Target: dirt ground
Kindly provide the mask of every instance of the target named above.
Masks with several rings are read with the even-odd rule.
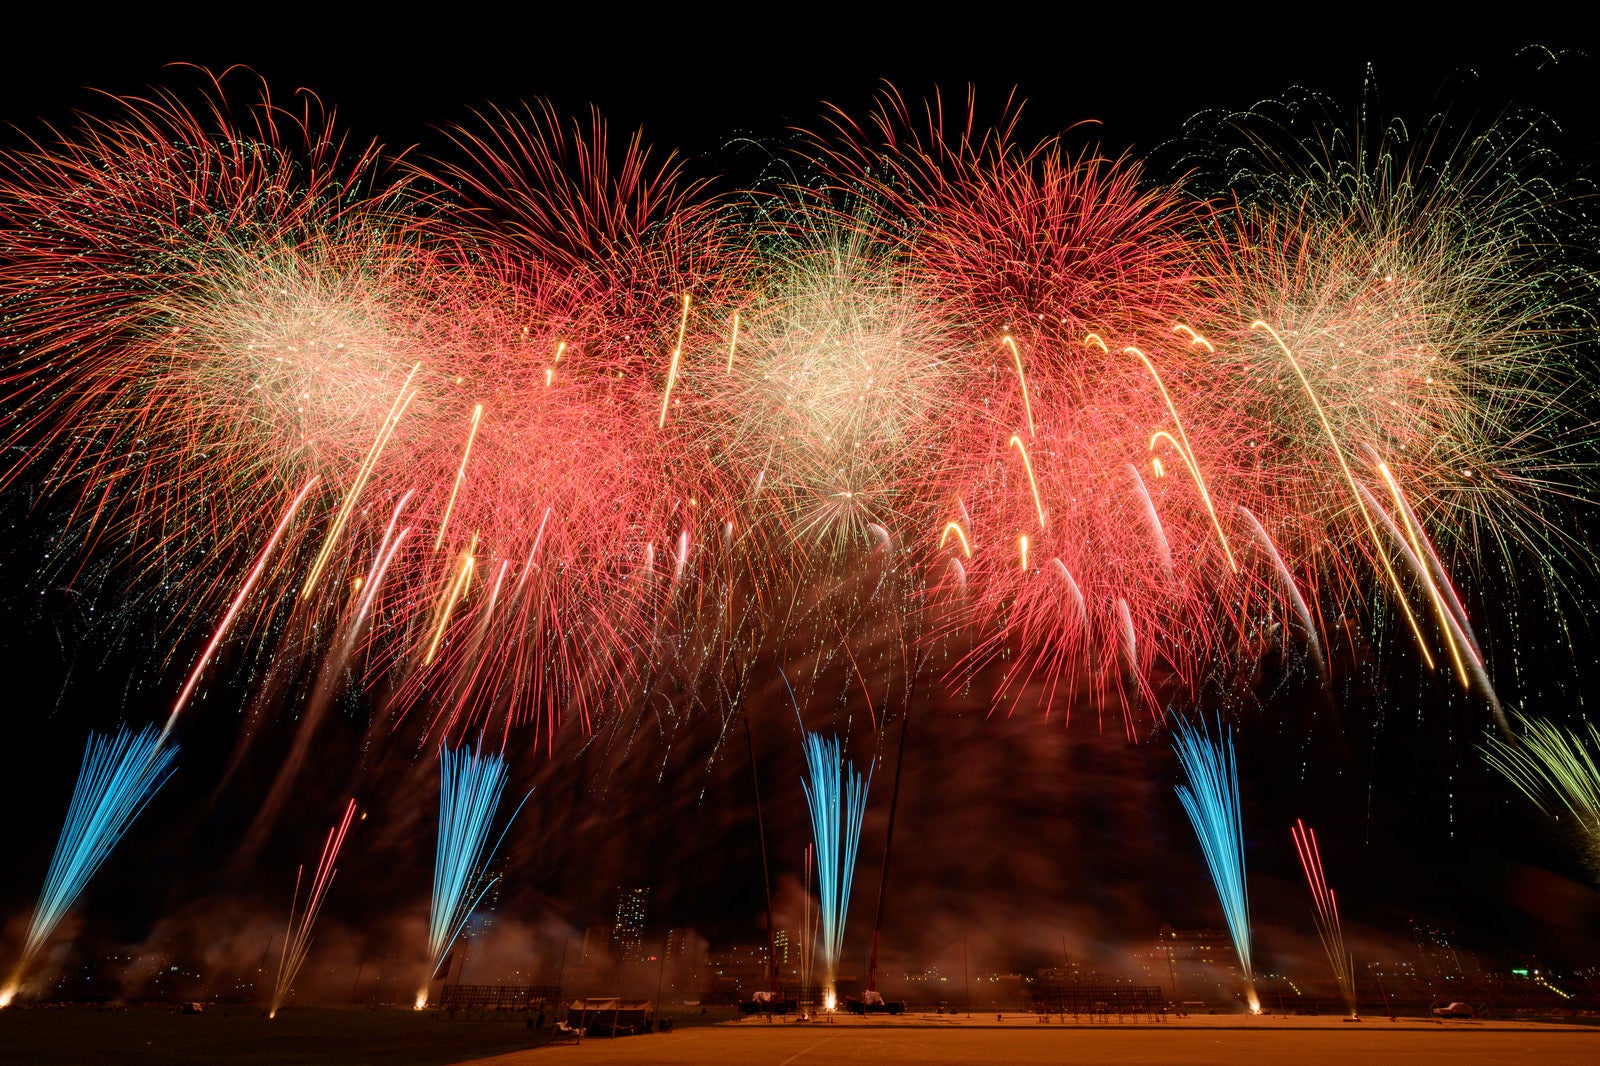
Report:
[[[1541,1066],[1600,1063],[1600,1028],[1516,1022],[1370,1018],[1356,1025],[1328,1017],[1218,1015],[1092,1024],[1039,1020],[1032,1014],[914,1015],[894,1019],[845,1017],[807,1023],[753,1019],[717,1025],[718,1016],[679,1016],[676,1032],[545,1045],[551,1032],[529,1029],[519,1014],[451,1018],[434,1012],[290,1009],[271,1022],[250,1008],[212,1009],[199,1016],[183,1016],[172,1009],[65,1009],[0,1010],[0,1066],[366,1066],[531,1066],[722,1063],[756,1066],[815,1066],[826,1063],[967,1063],[1012,1066],[1063,1062],[1125,1064],[1351,1063],[1366,1066],[1390,1063],[1536,1063]]]
[[[1337,1019],[1206,1017],[1154,1024],[1062,1025],[1019,1015],[1002,1020],[913,1017],[890,1022],[843,1020],[833,1024],[744,1022],[611,1040],[595,1039],[470,1061],[470,1066],[529,1066],[726,1063],[748,1066],[814,1066],[827,1063],[988,1064],[999,1066],[1075,1063],[1136,1064],[1173,1063],[1194,1064],[1291,1063],[1297,1066],[1337,1063],[1537,1064],[1541,1066],[1587,1066],[1600,1061],[1600,1028],[1481,1021],[1375,1020],[1344,1024]]]

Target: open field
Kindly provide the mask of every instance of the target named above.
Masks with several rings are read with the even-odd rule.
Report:
[[[1531,1023],[1386,1021],[1341,1024],[1337,1019],[1253,1018],[1226,1016],[1144,1025],[1046,1025],[1019,1014],[1000,1024],[917,1018],[892,1023],[776,1024],[743,1023],[688,1029],[671,1033],[549,1046],[541,1050],[470,1061],[470,1066],[531,1066],[722,1063],[746,1066],[819,1066],[826,1063],[969,1064],[1020,1066],[1074,1062],[1121,1064],[1183,1063],[1187,1064],[1294,1063],[1299,1066],[1333,1063],[1539,1064],[1543,1066],[1584,1066],[1600,1060],[1600,1029]]]
[[[1369,1019],[1357,1025],[1326,1017],[1216,1015],[1161,1022],[1041,1023],[1034,1015],[911,1015],[895,1019],[842,1017],[832,1022],[746,1021],[711,1025],[719,1015],[674,1014],[678,1028],[671,1033],[546,1045],[552,1033],[528,1029],[521,1015],[462,1017],[398,1010],[287,1010],[270,1023],[256,1010],[241,1007],[188,1017],[167,1009],[31,1009],[0,1011],[0,1066],[77,1066],[100,1063],[136,1066],[311,1066],[315,1064],[406,1066],[541,1066],[667,1063],[727,1063],[780,1066],[849,1062],[900,1063],[992,1063],[1012,1066],[1069,1061],[1117,1063],[1221,1063],[1293,1061],[1298,1066],[1321,1063],[1440,1062],[1475,1064],[1540,1062],[1540,1066],[1575,1066],[1600,1061],[1600,1028],[1519,1022]]]

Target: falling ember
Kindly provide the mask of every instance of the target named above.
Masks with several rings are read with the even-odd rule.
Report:
[[[1164,403],[1178,431],[1179,439],[1175,440],[1168,434],[1159,431],[1151,441],[1152,451],[1157,438],[1163,437],[1173,444],[1192,476],[1217,536],[1227,558],[1231,570],[1237,574],[1238,567],[1216,514],[1205,480],[1199,469],[1185,429],[1164,383],[1152,362],[1140,349],[1131,346],[1124,349],[1125,354],[1135,355],[1147,369],[1156,383]]]
[[[1190,345],[1202,348],[1209,354],[1215,354],[1215,348],[1207,339],[1188,326],[1182,323],[1176,323],[1172,328],[1172,332],[1180,333],[1188,338]]]
[[[1436,611],[1437,617],[1462,688],[1469,689],[1470,681],[1456,636],[1456,620],[1446,605],[1444,598],[1429,569],[1420,562],[1425,555],[1422,542],[1425,538],[1412,519],[1412,513],[1387,463],[1380,460],[1376,464],[1376,468],[1395,501],[1395,508],[1403,523],[1407,541],[1410,545],[1417,563],[1416,569],[1419,578],[1427,589]]]
[[[454,606],[467,590],[474,566],[474,554],[477,543],[476,533],[471,544],[460,556],[460,564],[457,575],[450,585],[437,610],[437,619],[430,642],[422,661],[424,666],[431,665],[446,631]]]
[[[1380,538],[1369,509],[1345,459],[1344,454],[1320,401],[1294,355],[1277,331],[1265,321],[1257,320],[1250,324],[1250,330],[1264,330],[1272,339],[1294,371],[1305,393],[1310,400],[1364,521],[1369,536],[1400,607],[1406,618],[1417,646],[1430,670],[1435,668],[1434,660],[1426,645],[1419,626]]]
[[[1326,664],[1320,632],[1300,591],[1276,547],[1257,517],[1247,509],[1241,507],[1240,512],[1254,531],[1263,550],[1267,553],[1282,587],[1289,598],[1313,654],[1319,674],[1326,676]]]
[[[471,419],[467,438],[456,477],[453,483],[445,511],[439,527],[433,550],[438,550],[444,540],[461,485],[465,479],[467,465],[480,424],[483,411],[483,404],[476,404]]]
[[[266,543],[209,643],[201,655],[174,704],[161,735],[163,740],[169,735],[193,692],[203,669],[228,631],[248,595],[265,568],[268,559],[296,513],[318,479],[313,475],[294,498]]]
[[[1045,514],[1032,467],[1026,448],[1018,435],[1013,435],[1008,443],[1017,448],[1024,464],[1040,526],[1043,529],[1046,525]]]
[[[961,546],[964,556],[970,559],[972,555],[971,548],[965,532],[960,523],[955,521],[950,521],[944,527],[939,542],[939,547],[943,548],[950,536],[954,534]]]
[[[551,512],[552,508],[546,507],[541,517],[539,525],[532,544],[519,576],[517,586],[519,590],[527,580],[532,570]]]
[[[421,366],[420,362],[413,365],[383,422],[373,443],[364,457],[336,515],[334,523],[327,534],[301,590],[302,598],[308,598],[314,590],[330,558],[335,545],[354,511],[356,504],[384,449],[390,440],[397,424],[417,395],[411,384]]]
[[[1026,416],[1030,437],[1035,436],[1035,425],[1032,413],[1026,378],[1017,346],[1011,336],[1007,334],[1002,339],[1002,344],[1008,348],[1012,355],[1024,402]]]
[[[666,420],[672,390],[678,374],[691,299],[690,293],[684,293],[683,304],[676,346],[672,352],[667,380],[663,393],[662,406],[657,428],[663,428]]]

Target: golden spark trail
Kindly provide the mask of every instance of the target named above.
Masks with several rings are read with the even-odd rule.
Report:
[[[476,434],[479,428],[483,411],[483,404],[476,404],[471,420],[469,432],[458,471],[434,545],[434,550],[438,550],[442,544],[459,491],[464,480],[465,472]]]
[[[1020,555],[1021,563],[1021,570],[1026,572],[1028,568],[1028,555],[1029,541],[1026,534],[1021,534],[1019,538]]]
[[[269,557],[296,513],[319,478],[313,474],[294,498],[262,550],[209,643],[204,650],[173,706],[158,743],[164,742],[193,692],[203,669],[228,631],[252,588],[263,572]]]
[[[1131,346],[1124,348],[1124,354],[1134,354],[1150,372],[1178,431],[1182,444],[1177,450],[1188,466],[1233,573],[1238,574],[1238,567],[1213,505],[1204,479],[1199,469],[1181,420],[1159,374],[1153,364],[1140,349]],[[1152,450],[1157,437],[1152,437],[1151,445]],[[1169,441],[1173,440],[1172,436],[1166,435]]]
[[[1172,327],[1172,332],[1180,333],[1188,337],[1191,346],[1203,347],[1208,353],[1215,354],[1215,349],[1213,345],[1189,326],[1178,322]]]
[[[972,554],[969,542],[965,532],[959,522],[951,521],[943,529],[939,543],[940,548],[944,547],[950,535],[954,533],[960,542],[964,555],[970,559]]]
[[[1482,653],[1464,608],[1430,540],[1422,530],[1421,522],[1402,493],[1397,498],[1401,508],[1409,523],[1418,529],[1420,543],[1426,550],[1427,565],[1434,581],[1446,599],[1458,634],[1476,666],[1481,667],[1483,662]],[[1376,463],[1380,461],[1374,449],[1364,445],[1370,460]]]
[[[1308,397],[1332,446],[1338,463],[1350,488],[1352,496],[1363,517],[1366,528],[1424,659],[1430,670],[1436,668],[1433,658],[1425,644],[1419,626],[1382,544],[1372,517],[1364,501],[1321,404],[1299,363],[1276,330],[1263,320],[1256,320],[1250,326],[1251,330],[1261,329],[1269,334],[1288,360]]]
[[[1103,354],[1109,354],[1109,350],[1103,339],[1098,334],[1090,333],[1085,335],[1083,342],[1084,346],[1097,346],[1101,350]]]
[[[1017,447],[1022,458],[1030,485],[1038,517],[1042,528],[1046,527],[1046,519],[1030,460],[1025,447],[1019,436],[1014,434],[1008,443]]]
[[[1455,622],[1432,576],[1423,562],[1424,556],[1423,548],[1400,489],[1386,462],[1379,460],[1375,466],[1389,489],[1394,500],[1407,536],[1418,562],[1418,575],[1428,589],[1459,679],[1464,689],[1470,689],[1470,681],[1454,634]]]
[[[666,386],[664,391],[662,407],[657,429],[664,427],[671,395],[679,367],[691,298],[689,292],[683,295],[683,307],[680,319],[680,325],[677,344],[672,354]]]
[[[732,330],[729,350],[728,367],[728,373],[731,373],[733,369],[735,350],[738,338],[740,319],[739,312],[734,312],[732,319]]]
[[[461,556],[461,568],[440,606],[438,620],[432,639],[423,659],[423,666],[431,665],[434,659],[448,624],[454,605],[464,592],[469,582],[474,564],[474,555],[478,534],[474,533],[470,546]]]
[[[1018,376],[1025,405],[1025,412],[1031,439],[1036,435],[1034,420],[1031,411],[1031,403],[1019,351],[1012,337],[1008,334],[1002,338],[1002,344],[1009,348],[1013,356],[1015,368]]]
[[[326,567],[334,546],[353,512],[355,505],[383,450],[391,437],[398,422],[418,393],[410,385],[421,364],[417,362],[408,374],[368,453],[359,467],[350,487],[301,590],[302,597],[309,597]]]
[[[547,388],[552,385],[554,369],[559,363],[559,361],[566,347],[566,342],[563,341],[559,343],[551,366],[546,368],[545,373],[545,384]]]

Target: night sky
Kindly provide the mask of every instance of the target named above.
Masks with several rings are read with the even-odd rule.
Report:
[[[1016,88],[1031,137],[1079,125],[1068,140],[1150,156],[1202,107],[1240,108],[1299,84],[1355,106],[1371,63],[1384,112],[1420,117],[1465,66],[1510,89],[1521,83],[1518,46],[1592,47],[1571,25],[1472,27],[1393,23],[1382,8],[1324,8],[1327,26],[1278,27],[1203,9],[1158,30],[1138,15],[1127,26],[983,9],[935,27],[796,5],[781,20],[675,13],[548,22],[530,14],[495,22],[277,17],[254,25],[69,17],[15,29],[0,74],[0,119],[28,130],[100,106],[87,87],[122,93],[192,78],[162,64],[248,65],[282,95],[312,89],[356,138],[445,152],[434,126],[466,120],[470,106],[546,97],[571,114],[594,102],[619,132],[641,124],[657,147],[684,152],[691,170],[733,188],[749,176],[733,141],[780,142],[790,127],[815,122],[822,100],[859,115],[886,78],[908,97],[975,86],[991,112]],[[1236,721],[1257,940],[1268,968],[1321,963],[1288,827],[1299,816],[1316,825],[1356,950],[1399,952],[1411,917],[1463,930],[1471,942],[1509,959],[1531,951],[1579,964],[1600,959],[1600,870],[1476,756],[1488,711],[1421,672],[1392,624],[1371,650],[1377,664],[1321,690],[1303,670],[1268,661],[1245,697],[1201,698]],[[926,677],[912,699],[884,948],[891,966],[952,965],[966,936],[978,968],[1007,970],[1054,963],[1064,940],[1074,958],[1107,961],[1163,924],[1220,928],[1221,912],[1173,788],[1179,771],[1166,736],[1145,731],[1136,745],[1086,704],[1046,721],[1033,711],[991,716],[981,682],[953,693]],[[325,916],[327,950],[357,956],[381,939],[419,935],[431,879],[436,762],[368,730],[373,697],[349,694],[320,728],[284,809],[263,821],[259,811],[296,738],[292,697],[248,646],[232,647],[180,728],[180,769],[85,894],[68,925],[100,952],[179,942],[219,963],[249,958],[282,919],[298,862],[311,860],[348,794],[364,807]],[[651,931],[689,925],[718,945],[759,939],[762,885],[748,754],[740,721],[707,716],[662,744],[647,725],[580,736],[570,722],[553,750],[513,751],[513,790],[535,795],[509,839],[504,925],[518,927],[506,955],[543,953],[609,915],[617,884],[652,884]],[[47,555],[60,513],[25,476],[0,495],[0,659],[8,679],[0,847],[0,953],[12,957],[50,854],[88,729],[161,720],[205,626],[185,630],[146,588],[134,609],[91,567],[75,585]],[[780,924],[796,924],[805,843],[799,735],[781,678],[768,671],[748,698]],[[862,954],[877,888],[899,718],[877,733],[852,712],[852,748],[883,755],[868,811],[847,955]],[[1496,638],[1524,643],[1526,690],[1501,692],[1508,701],[1563,700],[1566,715],[1596,678],[1592,663],[1568,659],[1553,624],[1534,619]],[[1600,160],[1600,126],[1591,110],[1596,60],[1574,60],[1525,103],[1548,109],[1567,130],[1562,152],[1577,162]],[[1595,593],[1593,559],[1579,560],[1573,641],[1586,646],[1582,607]]]

